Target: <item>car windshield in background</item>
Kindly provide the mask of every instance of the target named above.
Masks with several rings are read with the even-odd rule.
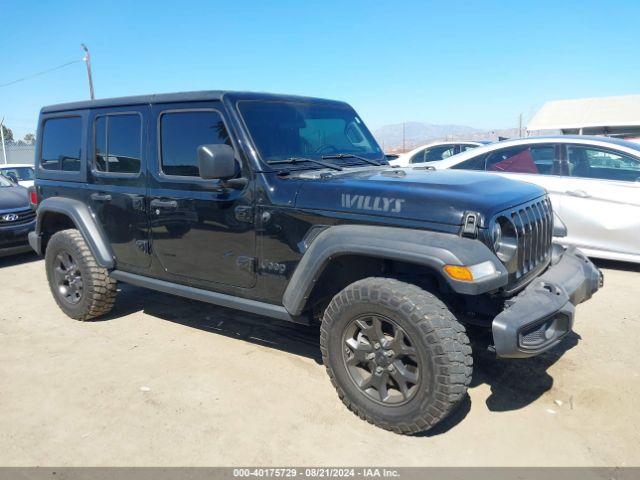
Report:
[[[13,185],[12,182],[5,178],[0,174],[0,188],[3,187],[10,187]]]
[[[293,159],[305,159],[322,160],[323,157],[343,166],[347,164],[365,164],[356,157],[387,163],[384,154],[354,110],[347,106],[317,103],[250,101],[241,101],[238,107],[262,159],[270,163],[280,163],[284,160]],[[315,169],[322,165],[315,164]]]
[[[9,177],[14,177],[21,181],[27,181],[34,180],[35,177],[33,168],[27,167],[11,167],[7,168],[3,167],[4,168],[0,168],[0,174]]]

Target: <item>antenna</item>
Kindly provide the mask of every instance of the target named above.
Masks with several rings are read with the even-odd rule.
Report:
[[[81,47],[85,52],[83,59],[86,65],[88,77],[90,96],[91,100],[95,100],[94,91],[91,67],[90,54],[88,49],[86,45],[82,43]]]

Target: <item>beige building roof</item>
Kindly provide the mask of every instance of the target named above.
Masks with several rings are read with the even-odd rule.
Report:
[[[606,97],[566,100],[552,101],[545,103],[541,109],[536,113],[527,126],[527,130],[547,130],[576,129],[594,127],[640,126],[640,95],[625,95],[627,96]]]

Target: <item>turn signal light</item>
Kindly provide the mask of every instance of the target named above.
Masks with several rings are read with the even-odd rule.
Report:
[[[456,280],[463,281],[473,281],[474,279],[471,269],[465,266],[446,265],[444,268],[445,272],[452,278]]]

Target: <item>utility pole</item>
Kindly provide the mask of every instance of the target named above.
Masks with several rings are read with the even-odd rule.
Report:
[[[519,138],[522,138],[523,136],[522,125],[523,127],[523,116],[521,112],[519,115]]]
[[[404,154],[406,152],[405,143],[405,122],[403,122],[402,125],[402,150]]]
[[[81,44],[82,49],[85,51],[85,56],[84,54],[83,61],[85,62],[87,70],[89,86],[91,100],[95,100],[91,68],[90,55],[89,51],[85,44]]]
[[[0,136],[2,148],[3,158],[3,163],[7,165],[7,160],[5,147],[4,130],[4,116],[0,122]]]

